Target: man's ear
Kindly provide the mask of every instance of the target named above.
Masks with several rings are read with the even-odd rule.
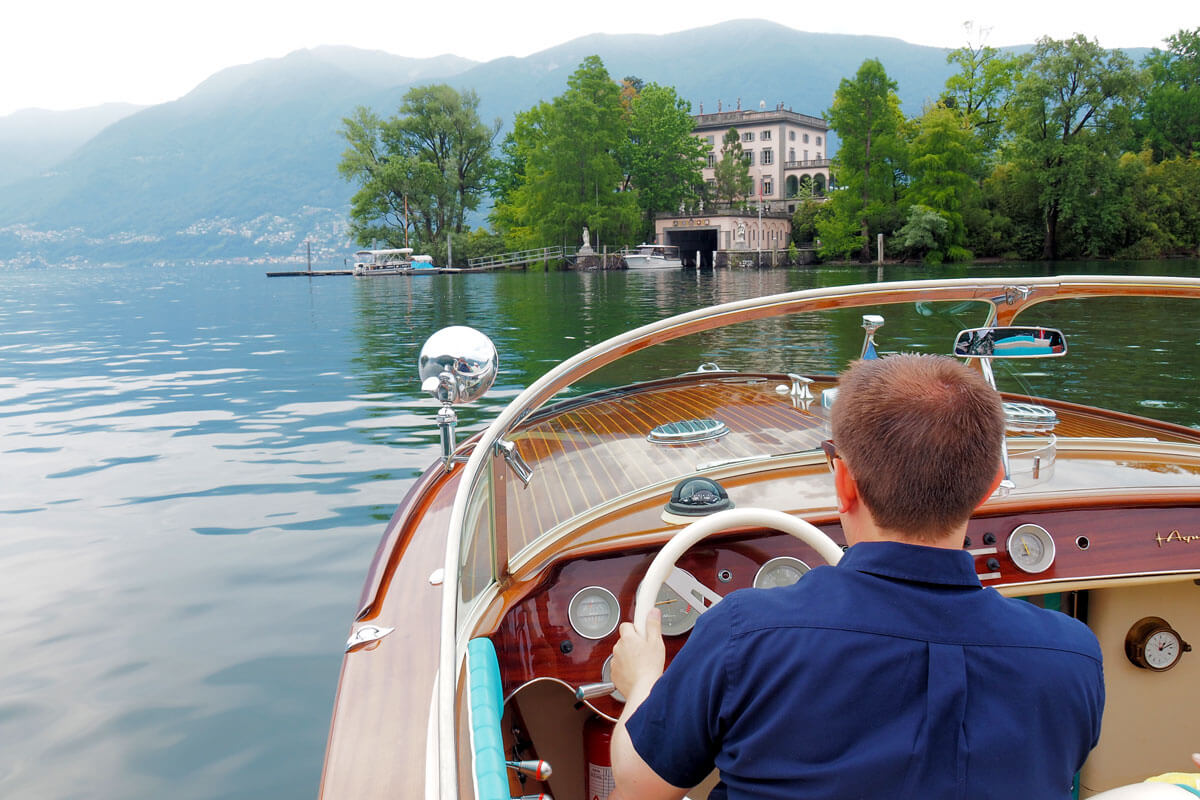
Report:
[[[987,490],[977,505],[981,505],[991,497],[1005,478],[1005,470],[1003,461],[998,468],[996,475],[993,478]]]
[[[839,458],[834,460],[834,474],[835,488],[838,500],[838,513],[848,513],[859,500],[859,494],[855,480],[844,460]]]

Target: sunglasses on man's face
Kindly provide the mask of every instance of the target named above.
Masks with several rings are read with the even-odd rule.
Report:
[[[820,446],[826,457],[828,466],[831,472],[835,469],[834,464],[834,460],[838,458],[838,454],[836,446],[832,439],[822,440]]]

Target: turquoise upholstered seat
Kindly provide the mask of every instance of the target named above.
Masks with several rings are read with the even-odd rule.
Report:
[[[498,661],[493,643],[488,638],[477,638],[469,641],[467,653],[468,679],[468,700],[477,800],[510,800],[503,745],[501,722],[503,711],[503,695]]]

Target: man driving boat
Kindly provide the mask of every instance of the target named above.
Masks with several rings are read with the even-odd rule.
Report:
[[[616,792],[623,798],[679,798],[717,767],[721,780],[711,797],[773,798],[1019,798],[1033,800],[1071,797],[1074,777],[1099,738],[1104,691],[1100,648],[1082,622],[981,587],[972,556],[963,547],[968,519],[1004,477],[1000,454],[1005,420],[999,396],[978,373],[947,357],[898,355],[853,364],[842,376],[831,413],[833,440],[824,444],[834,478],[840,520],[849,548],[836,567],[816,567],[792,587],[735,591],[703,615],[666,672],[659,614],[653,611],[645,632],[624,623],[613,661],[614,682],[628,700],[611,742]]]

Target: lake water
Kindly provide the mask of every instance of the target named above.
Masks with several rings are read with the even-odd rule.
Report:
[[[564,357],[634,325],[712,303],[821,285],[876,280],[875,268],[607,274],[519,273],[379,278],[265,278],[262,268],[121,267],[0,270],[0,798],[294,798],[315,796],[343,646],[370,558],[390,515],[412,481],[436,456],[435,405],[419,392],[414,360],[426,335],[446,324],[470,324],[492,335],[501,354],[501,376],[487,401],[459,412],[462,431],[477,430],[503,402]],[[1176,302],[1155,316],[1147,303],[1105,302],[1024,317],[1066,330],[1073,353],[1013,378],[1079,402],[1095,402],[1200,428],[1200,404],[1194,383],[1200,334],[1195,312]],[[832,372],[859,348],[858,318],[821,329],[755,327],[669,346],[597,381],[656,377],[694,369],[702,360],[753,370]],[[897,313],[878,335],[882,349],[898,349],[925,333],[952,336],[959,318]],[[1063,271],[1200,275],[1200,261],[1056,266]],[[980,267],[987,274],[1053,274],[1047,264]],[[887,268],[888,279],[922,277],[922,270]],[[1089,397],[1083,384],[1100,378],[1102,389]]]

